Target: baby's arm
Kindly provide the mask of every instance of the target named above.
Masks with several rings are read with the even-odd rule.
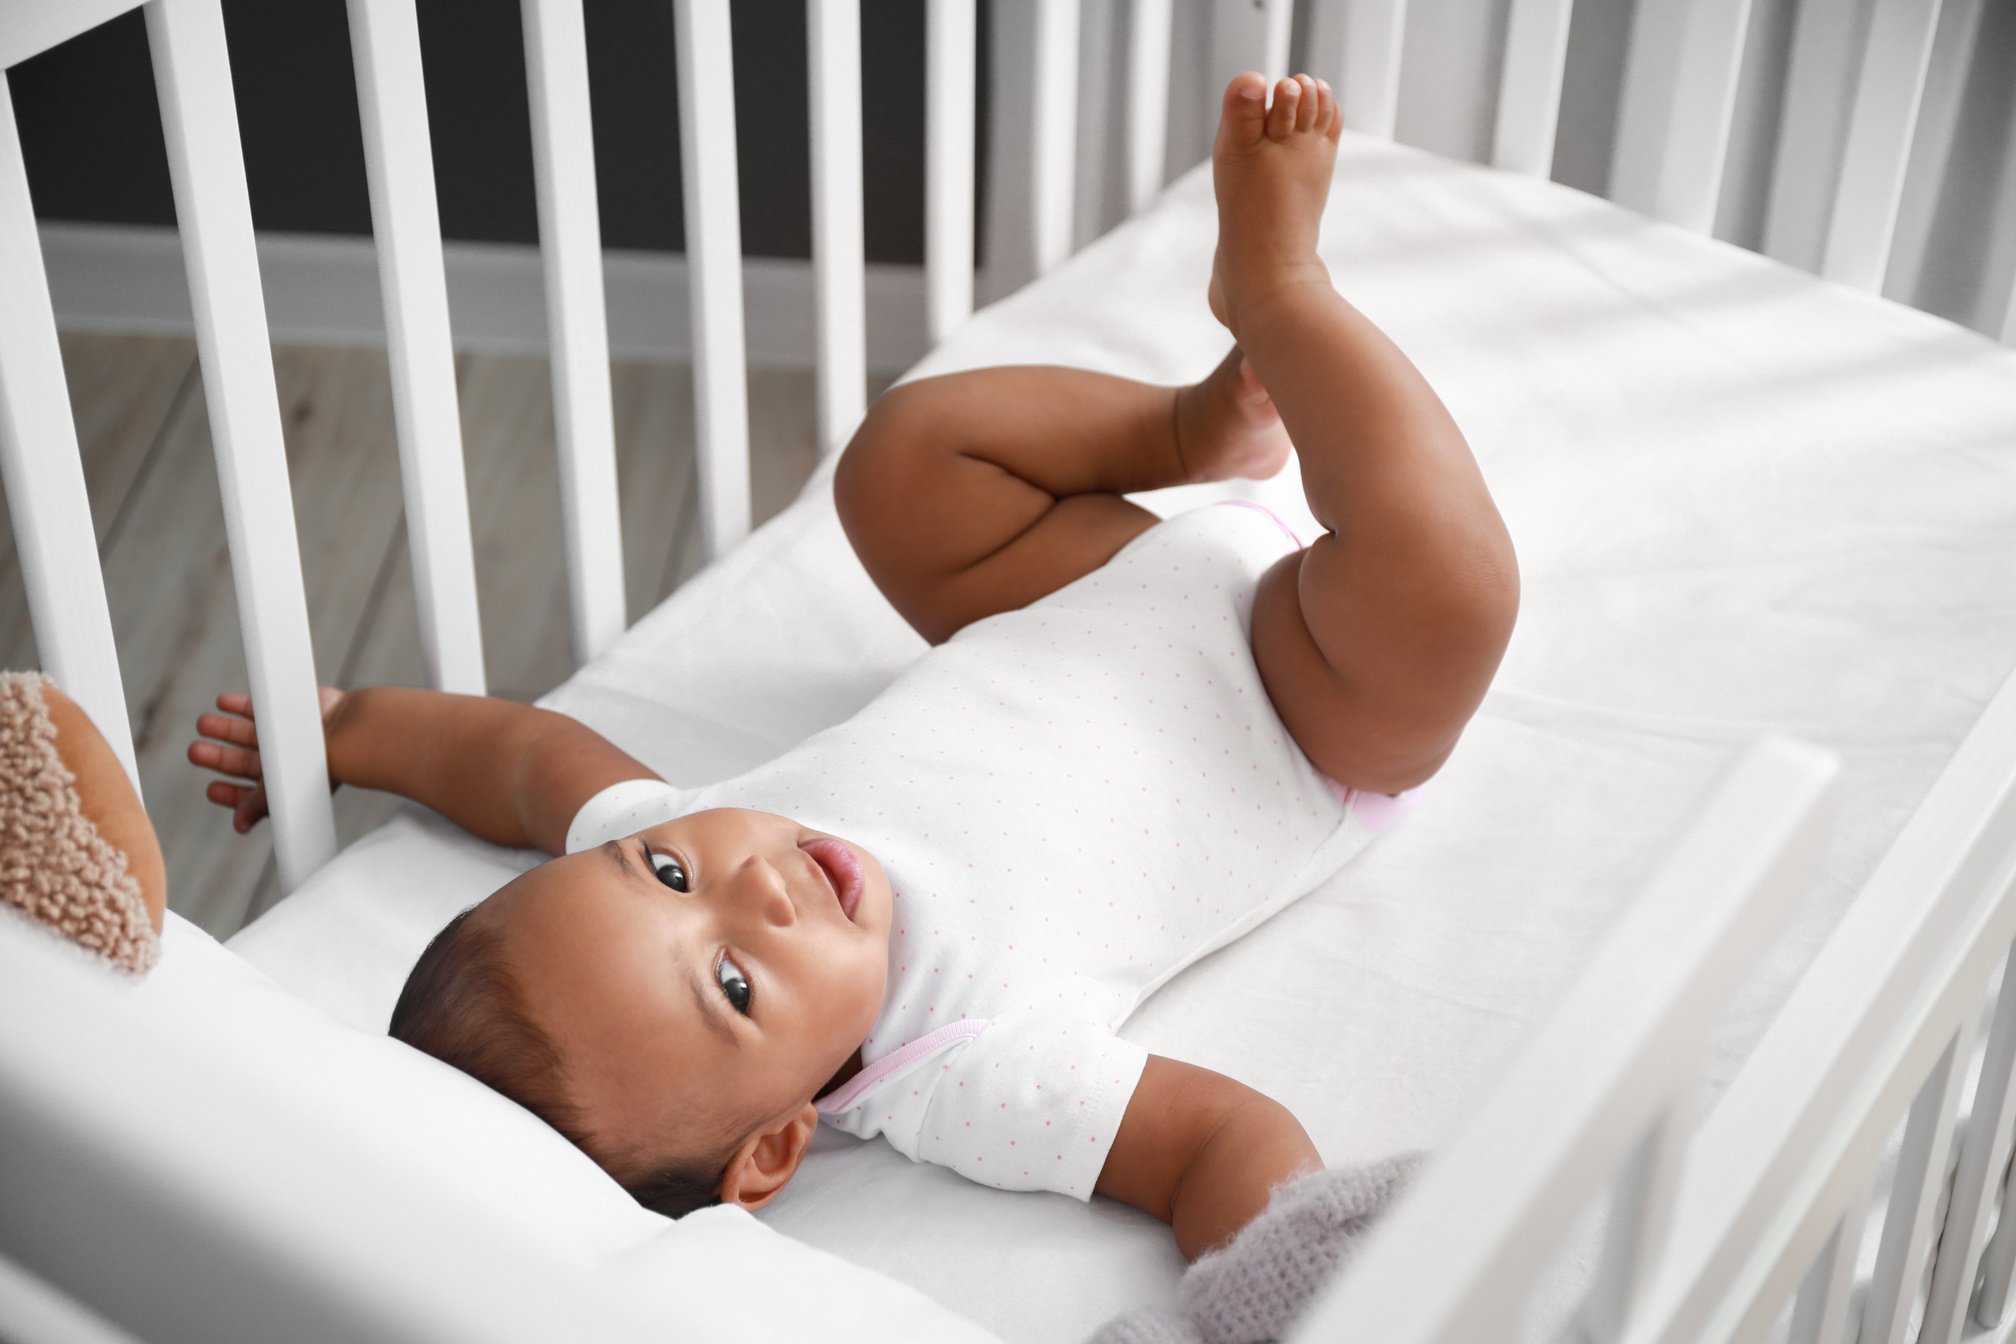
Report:
[[[1184,1258],[1192,1261],[1227,1242],[1265,1207],[1275,1186],[1301,1172],[1324,1165],[1303,1128],[1283,1105],[1228,1077],[1175,1060],[1150,1054],[1094,1191],[1133,1205],[1169,1222]]]
[[[563,714],[505,700],[398,687],[378,687],[349,692],[323,691],[325,735],[332,786],[344,784],[388,791],[426,805],[488,842],[511,847],[535,847],[557,856],[564,852],[567,828],[581,805],[611,783],[658,776],[589,728]],[[248,783],[212,782],[209,799],[233,809],[238,830],[247,830],[266,810],[250,699],[242,695],[219,696],[220,714],[206,714],[197,721],[200,738],[188,748],[191,762]]]

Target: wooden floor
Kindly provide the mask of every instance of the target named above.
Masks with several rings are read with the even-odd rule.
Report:
[[[70,334],[62,344],[147,806],[167,855],[171,908],[223,938],[278,899],[269,827],[240,838],[203,794],[207,777],[184,759],[196,716],[221,692],[247,683],[201,383],[190,339]],[[369,348],[277,347],[275,361],[318,675],[328,685],[425,684],[404,529],[386,354]],[[486,664],[493,694],[528,701],[571,672],[550,388],[544,359],[464,354],[457,361]],[[688,366],[617,365],[612,369],[629,615],[634,620],[701,567]],[[813,380],[809,371],[750,371],[753,515],[759,525],[791,501],[816,462]],[[38,666],[10,529],[0,513],[0,669]],[[345,789],[337,797],[339,841],[347,844],[383,819],[395,800]]]

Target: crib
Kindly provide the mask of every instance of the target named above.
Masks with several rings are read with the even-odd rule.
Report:
[[[1323,248],[1341,287],[1417,358],[1467,430],[1519,543],[1529,591],[1520,641],[1422,823],[1158,996],[1127,1034],[1282,1091],[1333,1162],[1426,1143],[1434,1163],[1293,1332],[1297,1340],[1928,1341],[2009,1337],[2016,1220],[2003,1218],[2016,1107],[2016,381],[2016,289],[2004,275],[1984,309],[2003,343],[1880,297],[1910,193],[1944,170],[1961,112],[1951,64],[2000,21],[1988,0],[1799,4],[1761,255],[1712,240],[1753,9],[1747,0],[1643,0],[1634,8],[1607,201],[1551,182],[1572,0],[1509,0],[1490,163],[1465,164],[1395,144],[1407,0],[1036,0],[990,7],[993,101],[985,266],[975,256],[976,3],[927,0],[927,373],[1014,359],[1076,363],[1170,381],[1202,371],[1221,349],[1201,299],[1211,240],[1208,176],[1165,172],[1232,71],[1311,69],[1339,88],[1348,125]],[[525,864],[414,810],[337,855],[294,525],[219,0],[3,0],[0,70],[135,7],[147,14],[286,901],[224,946],[174,925],[162,969],[129,991],[0,925],[0,1334],[23,1339],[616,1339],[732,1329],[759,1337],[1077,1339],[1118,1308],[1167,1295],[1181,1266],[1163,1228],[1124,1210],[982,1190],[883,1152],[824,1141],[775,1213],[646,1214],[529,1116],[381,1038],[388,993],[438,923]],[[787,512],[751,532],[733,90],[728,0],[674,0],[705,572],[626,631],[582,4],[523,0],[576,677],[544,701],[613,733],[676,781],[728,776],[856,710],[922,649],[854,566],[830,504],[832,460],[865,410],[860,5],[808,0],[820,469]],[[414,0],[349,0],[418,609],[431,684],[481,693],[475,574]],[[0,96],[0,461],[42,659],[133,767],[127,711],[12,105]],[[1300,1037],[1208,1025],[1256,956],[1311,970],[1363,946],[1361,973],[1262,998]],[[1274,481],[1154,492],[1156,512],[1240,494],[1306,520],[1293,471]],[[1129,219],[1085,246],[1087,180],[1113,181]],[[790,620],[785,638],[736,619],[751,602]],[[1356,1078],[1349,1090],[1295,1066],[1319,1054]],[[716,634],[705,663],[671,637],[697,627]]]

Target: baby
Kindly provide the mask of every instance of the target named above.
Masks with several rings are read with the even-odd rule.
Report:
[[[1485,694],[1514,625],[1518,577],[1511,543],[1457,426],[1412,363],[1334,289],[1314,249],[1340,132],[1339,106],[1323,81],[1247,75],[1227,87],[1213,155],[1220,234],[1207,300],[1235,347],[1203,382],[1173,389],[1063,367],[996,368],[915,381],[882,396],[837,464],[833,490],[846,533],[872,580],[933,648],[855,717],[733,781],[682,790],[567,716],[502,701],[393,688],[324,694],[331,778],[420,800],[485,839],[555,855],[454,919],[421,954],[392,1015],[391,1032],[521,1102],[579,1145],[645,1204],[673,1215],[719,1201],[760,1209],[791,1180],[821,1119],[997,1186],[1119,1198],[1169,1222],[1188,1259],[1227,1243],[1286,1181],[1323,1164],[1288,1110],[1230,1077],[1143,1052],[1113,1030],[1153,988],[1317,885],[1366,844],[1380,811],[1438,770]],[[1122,495],[1182,483],[1273,476],[1293,441],[1320,537],[1306,548],[1257,505],[1213,504],[1163,522]],[[208,790],[244,831],[264,813],[249,701],[225,695],[189,757],[227,776]]]

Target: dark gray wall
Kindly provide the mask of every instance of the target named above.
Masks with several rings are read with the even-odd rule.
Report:
[[[344,0],[225,0],[223,6],[255,225],[263,230],[368,235],[370,218]],[[9,71],[37,215],[43,219],[165,225],[174,217],[143,18],[135,11]],[[443,233],[450,239],[527,243],[537,240],[523,43],[518,6],[493,0],[421,0],[418,11]],[[672,6],[664,0],[587,0],[585,13],[603,238],[607,247],[679,251],[683,247]],[[740,0],[732,6],[742,229],[746,252],[782,258],[810,255],[805,7],[787,0]],[[865,237],[868,260],[919,264],[923,255],[924,0],[875,0],[862,6]]]

